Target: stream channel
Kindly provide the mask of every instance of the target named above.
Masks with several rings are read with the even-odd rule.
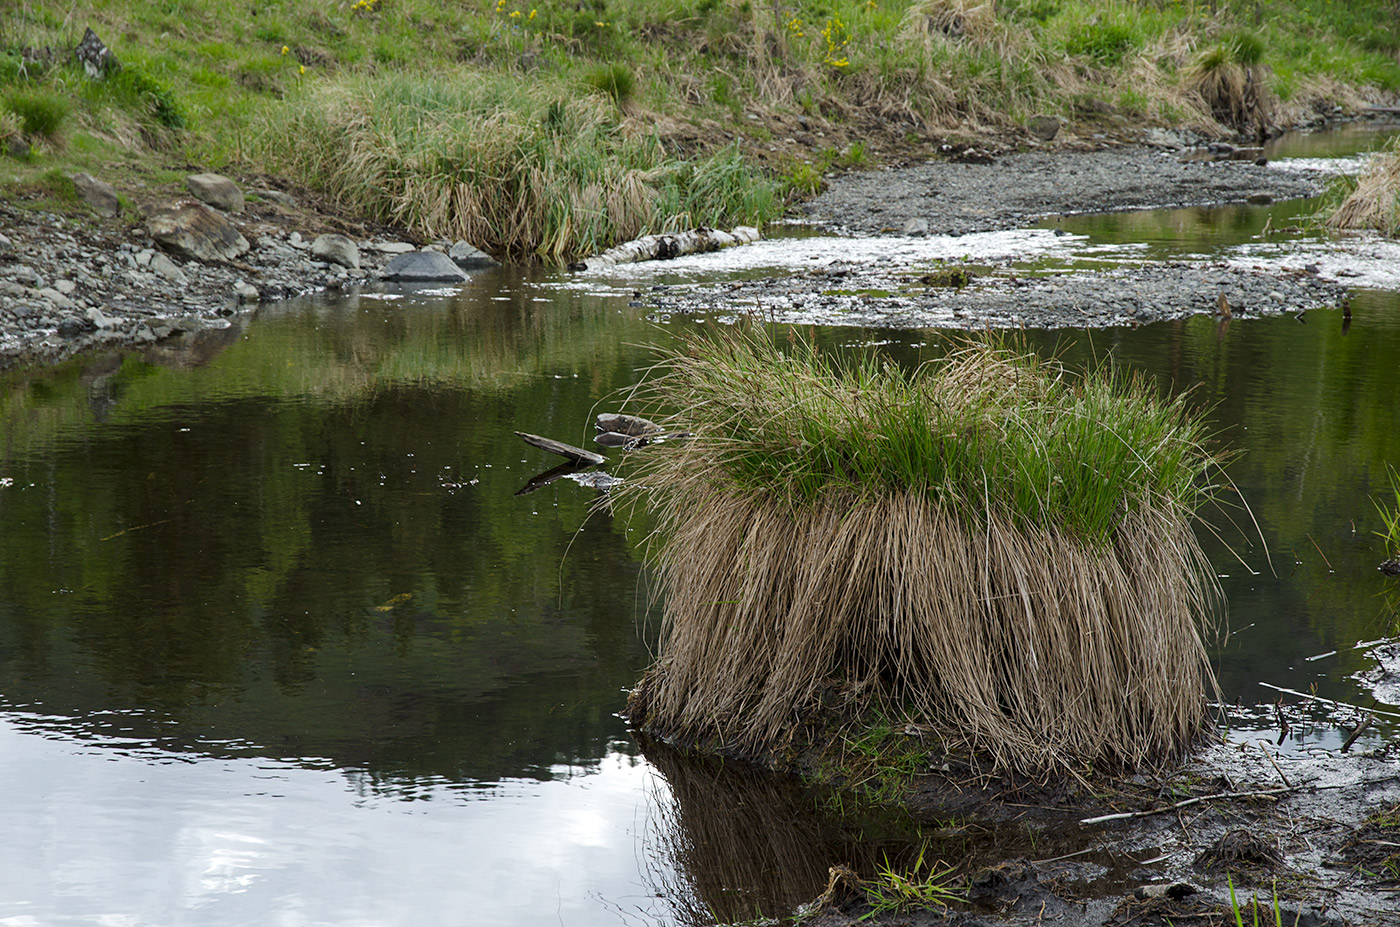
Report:
[[[619,408],[622,395],[677,329],[720,324],[729,313],[668,311],[668,294],[687,285],[776,272],[821,255],[910,246],[910,239],[831,240],[797,232],[747,250],[582,276],[505,267],[446,290],[313,297],[264,308],[224,330],[3,378],[0,420],[0,790],[7,798],[0,852],[0,925],[152,925],[695,924],[783,913],[820,893],[833,862],[868,868],[920,840],[919,826],[888,813],[835,814],[831,798],[750,770],[641,748],[617,715],[656,643],[641,552],[649,524],[591,510],[601,490],[566,478],[518,495],[530,478],[558,461],[516,439],[517,429],[590,447],[594,414]],[[1262,227],[1287,228],[1311,203],[1079,216],[998,240],[1027,273],[1125,261],[1199,260],[1320,265],[1354,287],[1349,325],[1337,309],[1222,323],[1206,315],[1132,328],[1025,332],[1026,342],[1077,367],[1107,356],[1191,397],[1236,458],[1228,470],[1251,509],[1208,514],[1224,542],[1208,542],[1228,599],[1230,637],[1215,649],[1233,739],[1276,738],[1271,684],[1339,699],[1400,707],[1400,678],[1377,669],[1376,648],[1395,632],[1400,585],[1376,571],[1384,556],[1374,501],[1389,493],[1385,467],[1400,462],[1400,261],[1378,245],[1342,249],[1305,233],[1259,238]],[[945,342],[938,330],[801,326],[828,349],[876,347],[904,365],[937,355]],[[934,853],[956,864],[1048,853],[1011,824],[936,845]],[[1279,751],[1336,750],[1347,731],[1303,707]],[[1338,157],[1374,140],[1315,136],[1275,156]],[[978,254],[978,235],[950,244],[927,238],[916,246]],[[1378,723],[1361,738],[1362,747],[1396,739],[1396,728]]]

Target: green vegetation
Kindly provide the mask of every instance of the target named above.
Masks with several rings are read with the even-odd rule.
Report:
[[[1376,533],[1385,541],[1387,554],[1393,558],[1400,559],[1400,475],[1394,466],[1387,465],[1386,471],[1388,477],[1391,499],[1374,502],[1385,530]]]
[[[921,848],[916,860],[906,868],[894,866],[886,859],[873,878],[862,881],[860,886],[871,909],[859,919],[865,920],[882,915],[917,910],[946,910],[950,904],[967,900],[961,879],[957,878],[953,868],[942,863],[925,862],[926,848]]]
[[[340,206],[435,237],[460,237],[515,256],[534,254],[560,261],[648,233],[705,224],[760,223],[774,216],[782,201],[774,185],[754,176],[731,147],[693,162],[669,158],[656,137],[619,126],[612,101],[600,95],[569,96],[565,88],[545,79],[525,84],[510,79],[476,80],[465,73],[428,79],[398,75],[329,79],[270,113],[256,148],[267,162],[329,193]]]
[[[1237,897],[1232,878],[1227,878],[1231,905],[1230,912],[1236,927],[1291,927],[1285,920],[1280,905],[1276,885],[1273,892],[1271,904],[1262,904],[1257,896],[1252,896],[1248,902],[1241,902]],[[1302,915],[1300,910],[1291,923],[1296,926]],[[1246,920],[1245,913],[1250,912],[1251,920]]]
[[[770,175],[799,197],[819,189],[824,148],[841,152],[840,165],[855,166],[924,145],[941,132],[990,129],[1019,134],[1030,113],[1059,113],[1081,130],[1146,120],[1188,124],[1209,131],[1249,128],[1227,96],[1241,69],[1282,121],[1310,112],[1317,102],[1355,104],[1354,88],[1400,89],[1400,30],[1392,1],[1262,0],[1253,3],[1151,2],[1144,0],[802,0],[775,6],[744,0],[589,0],[572,6],[481,0],[448,5],[424,0],[362,0],[331,5],[292,0],[236,8],[213,0],[146,0],[97,6],[80,18],[51,0],[23,4],[0,24],[0,131],[11,153],[36,152],[33,163],[7,158],[1,182],[23,188],[42,170],[142,170],[151,157],[250,174],[289,170],[302,182],[331,192],[344,210],[405,223],[416,231],[487,226],[502,249],[560,259],[634,232],[703,221],[725,224],[771,217],[783,204]],[[122,68],[101,81],[90,80],[69,54],[88,25],[111,46]],[[706,158],[731,144],[743,151],[745,170],[684,190],[683,174],[706,175]],[[359,158],[395,189],[388,195],[340,177],[350,145]],[[501,203],[487,202],[489,172],[518,154],[532,165],[505,179]],[[501,218],[522,183],[544,186],[518,216]],[[578,154],[548,140],[562,129],[580,131],[586,151]],[[734,193],[731,182],[759,190],[754,197]],[[325,144],[327,133],[348,134],[342,145]],[[791,129],[799,114],[815,131]],[[479,207],[493,218],[457,215]]]
[[[1392,139],[1388,145],[1374,156],[1360,176],[1339,181],[1340,195],[1335,190],[1331,198],[1340,200],[1327,217],[1326,225],[1333,230],[1371,229],[1392,237],[1400,236],[1400,139]]]
[[[658,540],[650,554],[660,573],[668,626],[661,657],[628,705],[635,721],[665,736],[743,753],[780,750],[807,724],[843,726],[873,709],[921,725],[941,749],[967,752],[1017,770],[1069,769],[1102,760],[1135,764],[1176,754],[1198,734],[1212,677],[1197,628],[1216,595],[1215,582],[1190,527],[1194,511],[1210,495],[1203,478],[1215,462],[1180,399],[1162,402],[1141,382],[1102,372],[1074,380],[1057,365],[995,345],[973,343],[911,374],[872,358],[841,364],[795,338],[784,349],[755,333],[694,339],[663,356],[649,390],[657,405],[684,410],[675,425],[697,437],[655,448],[630,487],[643,490],[658,519]]]

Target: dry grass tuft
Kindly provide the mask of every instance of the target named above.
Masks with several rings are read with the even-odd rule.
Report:
[[[1190,527],[1204,469],[1212,464],[1180,402],[1158,402],[1141,384],[1099,375],[1073,384],[1059,367],[988,345],[972,345],[911,376],[871,361],[842,368],[800,343],[785,352],[755,336],[693,341],[667,359],[653,390],[698,437],[651,449],[636,484],[659,517],[652,558],[659,571],[667,621],[661,655],[628,704],[633,720],[655,734],[733,752],[758,754],[780,749],[808,723],[821,723],[822,702],[836,690],[848,704],[885,711],[931,729],[947,749],[989,759],[1001,768],[1030,772],[1083,768],[1085,763],[1142,764],[1177,755],[1199,734],[1213,678],[1198,628],[1219,600],[1214,578]]]
[[[1385,150],[1377,154],[1357,178],[1351,191],[1327,220],[1327,226],[1333,230],[1354,229],[1375,229],[1388,236],[1400,236],[1400,144],[1393,140]]]
[[[1240,133],[1251,132],[1262,140],[1272,122],[1274,101],[1265,81],[1265,74],[1261,62],[1262,46],[1258,38],[1245,32],[1220,42],[1202,52],[1188,70],[1186,77],[1188,89],[1199,96],[1217,121]]]

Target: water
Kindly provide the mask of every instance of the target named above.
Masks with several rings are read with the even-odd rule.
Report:
[[[557,461],[517,440],[516,429],[588,445],[593,414],[618,407],[620,394],[678,328],[719,324],[706,317],[651,324],[607,281],[505,271],[477,275],[464,289],[292,303],[186,341],[5,377],[0,422],[0,787],[10,796],[0,850],[0,924],[686,924],[786,909],[819,892],[834,861],[866,866],[906,851],[914,829],[907,821],[829,814],[827,798],[743,769],[641,748],[616,715],[655,646],[646,572],[639,563],[648,521],[595,508],[599,492],[563,479],[518,496],[531,477]],[[1212,515],[1223,541],[1211,550],[1229,600],[1231,637],[1217,655],[1221,684],[1242,740],[1273,729],[1268,682],[1350,701],[1369,701],[1370,642],[1393,633],[1400,593],[1374,569],[1382,556],[1372,499],[1386,492],[1385,465],[1400,463],[1400,293],[1358,289],[1347,329],[1336,311],[1220,325],[1207,317],[1138,329],[1026,336],[1076,366],[1110,354],[1174,390],[1187,389],[1236,458],[1229,471],[1249,506]],[[947,858],[1056,855],[1061,848],[1007,826],[969,832],[922,831]],[[821,329],[814,334],[832,350],[871,345],[910,365],[941,350],[935,333]],[[1344,734],[1333,722],[1296,725],[1285,750],[1336,745]],[[1116,248],[1117,231],[1037,232],[1010,242],[1074,240]],[[1181,248],[1230,250],[1250,239],[1216,241],[1185,230]],[[639,267],[639,287],[668,278]]]

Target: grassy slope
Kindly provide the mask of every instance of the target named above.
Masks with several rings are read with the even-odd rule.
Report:
[[[400,224],[427,236],[469,233],[484,245],[513,253],[567,257],[643,231],[698,222],[760,221],[781,208],[781,194],[812,192],[828,166],[917,153],[948,133],[1015,133],[1034,112],[1061,114],[1075,129],[1158,122],[1218,129],[1209,107],[1192,89],[1201,62],[1261,64],[1285,119],[1312,106],[1400,90],[1400,7],[1394,0],[1215,0],[1010,0],[977,4],[964,0],[796,0],[588,0],[533,6],[519,0],[235,0],[97,0],[77,8],[46,0],[24,0],[0,22],[0,135],[38,141],[30,159],[0,158],[0,184],[35,185],[52,169],[194,164],[237,173],[277,173],[328,193],[343,210]],[[119,82],[93,84],[69,60],[69,52],[90,24],[127,67]],[[52,62],[24,60],[25,49],[54,49]],[[721,149],[738,145],[753,173]],[[175,179],[156,170],[143,179],[155,185]],[[535,191],[536,205],[521,206],[522,191]],[[721,158],[696,170],[697,161],[717,151]]]

